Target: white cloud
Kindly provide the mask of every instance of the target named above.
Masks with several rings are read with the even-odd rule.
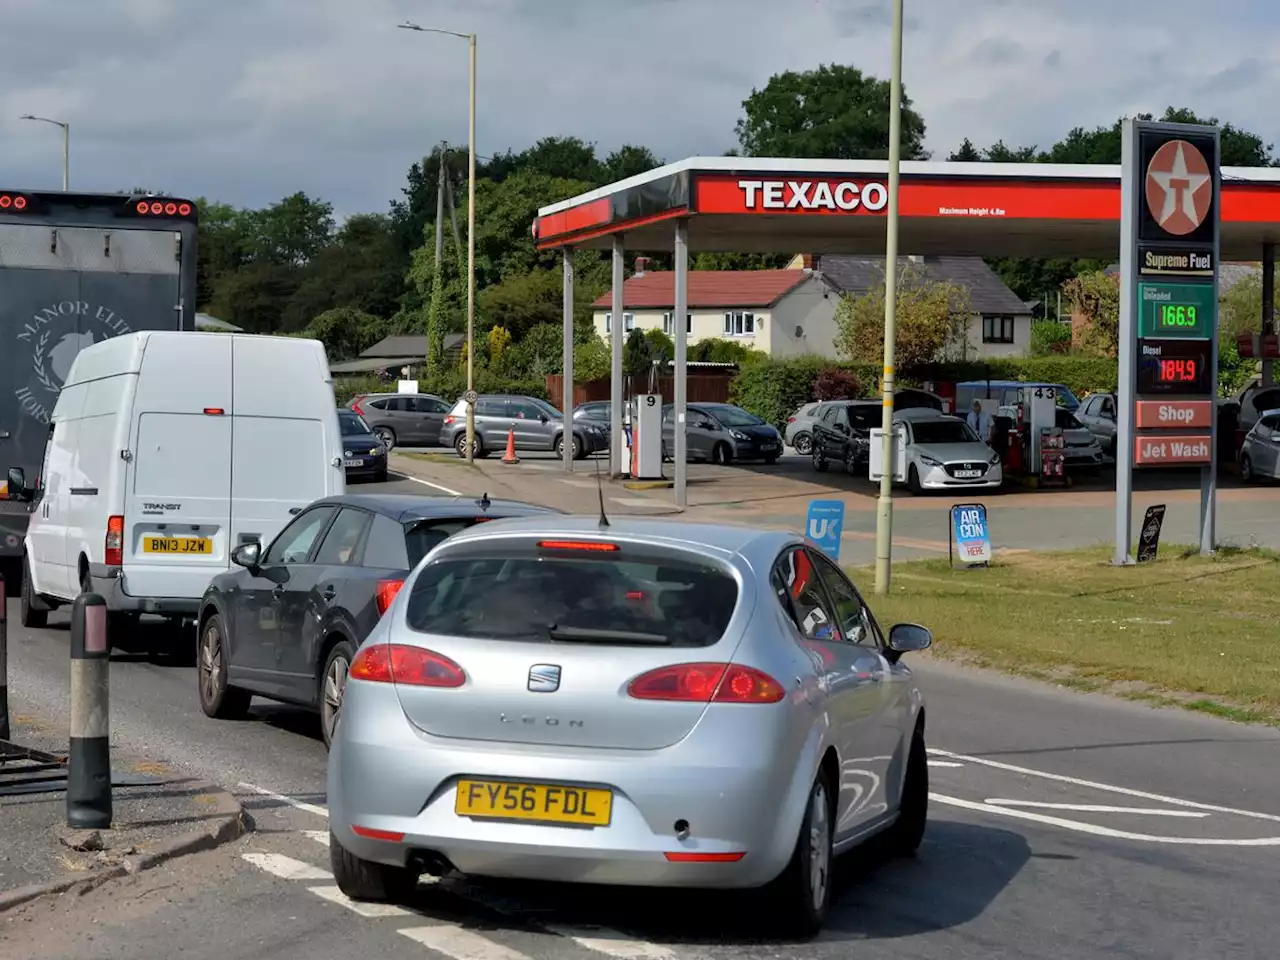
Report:
[[[441,139],[465,143],[468,51],[463,40],[395,29],[404,20],[478,35],[480,153],[521,148],[546,135],[577,135],[609,150],[625,142],[643,143],[669,159],[730,148],[742,100],[775,72],[840,61],[884,78],[889,68],[889,0],[400,0],[223,0],[217,3],[143,0],[5,0],[5,29],[0,34],[0,169],[6,186],[56,186],[61,172],[57,132],[15,119],[28,111],[72,122],[73,187],[113,190],[138,185],[259,205],[298,189],[332,200],[340,211],[383,208],[400,191],[407,167]],[[904,71],[908,92],[927,121],[929,149],[942,158],[966,136],[978,144],[1050,145],[1073,127],[1110,123],[1121,114],[1184,105],[1276,139],[1280,124],[1263,95],[1278,80],[1277,6],[1256,0],[1226,0],[1214,19],[1194,0],[908,0]]]

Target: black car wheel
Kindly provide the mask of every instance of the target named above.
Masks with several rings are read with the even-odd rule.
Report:
[[[802,455],[809,455],[812,450],[813,442],[810,434],[801,432],[795,436],[792,445],[797,454]]]
[[[812,937],[822,928],[829,906],[834,855],[832,808],[830,786],[825,772],[820,772],[813,783],[791,860],[783,872],[770,886],[777,908],[775,918],[784,933],[800,937]]]
[[[727,443],[721,442],[716,444],[713,448],[711,459],[713,464],[721,466],[729,465],[732,460],[732,451]]]
[[[826,472],[828,469],[828,463],[821,453],[820,449],[814,445],[812,452],[812,463],[813,469],[817,472]]]
[[[582,459],[584,456],[582,443],[579,437],[574,435],[571,441],[571,455],[573,460]],[[557,438],[555,445],[555,451],[558,457],[563,458],[564,452],[564,438],[561,436]]]
[[[459,458],[466,459],[467,452],[466,431],[460,431],[454,442],[454,448]],[[480,459],[485,456],[485,452],[482,440],[478,430],[474,434],[473,459]]]
[[[34,598],[29,556],[24,553],[23,560],[21,585],[20,620],[23,627],[36,629],[46,627],[48,611],[36,608],[36,598]]]
[[[365,860],[345,850],[331,831],[329,844],[331,869],[338,888],[349,898],[356,901],[383,903],[405,903],[417,887],[418,874],[407,867],[397,867]]]
[[[918,496],[923,495],[924,491],[916,465],[912,464],[909,469],[908,478],[908,486],[913,495]]]
[[[229,685],[227,681],[228,660],[221,617],[215,614],[206,621],[202,629],[198,653],[198,667],[197,672],[200,703],[205,714],[211,718],[228,720],[244,718],[248,711],[252,696],[246,691]]]
[[[913,734],[908,753],[907,763],[898,817],[886,835],[891,854],[900,857],[914,856],[920,845],[926,829],[929,791],[928,762],[923,730],[918,725]]]
[[[374,428],[374,433],[386,448],[388,452],[394,449],[397,441],[396,434],[391,428],[382,426]]]
[[[321,728],[326,750],[330,747],[334,733],[340,720],[342,704],[353,654],[352,645],[344,640],[337,643],[330,652],[326,660],[320,680]]]
[[[1253,472],[1251,458],[1247,453],[1241,456],[1240,467],[1240,476],[1243,483],[1253,483],[1255,478]]]

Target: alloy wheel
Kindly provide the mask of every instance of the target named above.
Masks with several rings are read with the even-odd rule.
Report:
[[[214,703],[219,695],[221,684],[222,653],[219,633],[215,625],[211,624],[206,628],[201,644],[199,666],[201,688],[204,693],[206,703]]]
[[[337,656],[331,661],[325,676],[322,709],[322,719],[327,736],[331,739],[339,721],[342,703],[348,678],[350,665],[345,657]]]
[[[830,877],[831,850],[829,840],[829,813],[825,787],[820,781],[815,787],[811,800],[809,850],[810,891],[813,907],[820,910],[825,901],[827,887]]]

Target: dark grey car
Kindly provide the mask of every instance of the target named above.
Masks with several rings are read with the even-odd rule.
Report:
[[[198,620],[198,682],[201,707],[207,715],[221,720],[244,716],[254,695],[295,704],[320,712],[323,738],[328,746],[339,717],[348,668],[357,649],[377,623],[412,569],[433,547],[452,534],[480,522],[561,511],[515,501],[371,494],[328,497],[310,504],[266,547],[256,542],[241,544],[232,551],[233,569],[215,577],[204,595]]]
[[[384,483],[388,476],[388,450],[360,415],[349,409],[339,408],[338,416],[343,447],[343,464],[347,480],[366,479]]]
[[[774,427],[740,407],[722,403],[689,404],[686,408],[686,439],[688,460],[708,460],[717,464],[726,464],[736,460],[761,460],[772,465],[782,453],[782,437]],[[666,458],[673,456],[675,431],[674,406],[668,404],[663,411],[663,453]]]
[[[450,408],[449,403],[434,395],[389,393],[364,395],[354,398],[348,406],[362,416],[388,449],[398,446],[419,446],[438,444],[442,423]]]
[[[483,395],[477,398],[475,413],[476,448],[474,455],[479,458],[505,451],[509,434],[513,436],[517,451],[547,450],[562,454],[563,413],[548,403],[535,397],[508,395]],[[606,432],[589,420],[573,419],[572,424],[572,447],[574,460],[608,449],[608,437]],[[460,399],[446,417],[438,439],[441,444],[453,447],[461,458],[466,456],[466,399]]]

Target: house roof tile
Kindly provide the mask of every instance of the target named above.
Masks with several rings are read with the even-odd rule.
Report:
[[[723,271],[689,271],[687,300],[689,309],[728,307],[747,308],[771,307],[812,275],[805,270],[771,270]],[[627,310],[672,308],[674,304],[674,271],[653,271],[627,279],[624,284],[624,303]],[[601,295],[592,305],[597,309],[610,309],[612,301],[612,292]]]

